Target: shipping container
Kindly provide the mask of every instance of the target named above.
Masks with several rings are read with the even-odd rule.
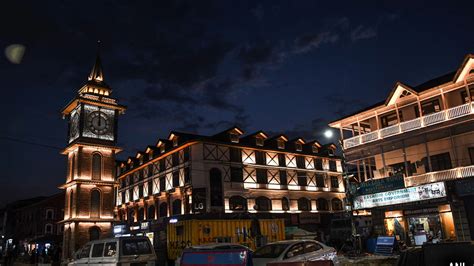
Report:
[[[174,260],[180,256],[183,249],[187,247],[211,243],[238,243],[249,247],[254,250],[258,247],[267,243],[283,240],[285,239],[284,219],[263,219],[255,220],[247,219],[217,220],[204,220],[190,219],[186,220],[176,221],[168,224],[167,231],[167,239],[168,259]]]

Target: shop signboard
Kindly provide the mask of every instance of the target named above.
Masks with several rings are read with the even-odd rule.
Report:
[[[437,198],[446,197],[446,193],[445,186],[443,182],[438,182],[436,183],[428,184],[419,186],[411,187],[389,191],[366,195],[356,196],[354,199],[354,209],[364,209],[382,206],[405,203],[410,202],[433,199]]]
[[[355,189],[354,194],[357,195],[361,195],[372,194],[381,192],[394,190],[403,188],[405,187],[403,175],[399,174],[400,175],[395,175],[383,178],[370,180],[362,183],[358,185]]]
[[[192,192],[192,205],[193,213],[201,213],[206,212],[206,188],[194,188]]]

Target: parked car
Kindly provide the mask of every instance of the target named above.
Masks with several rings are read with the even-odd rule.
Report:
[[[119,238],[112,238],[97,240],[89,242],[76,252],[73,260],[67,265],[138,265],[136,264],[145,265],[155,265],[156,257],[155,253],[150,241],[147,237],[121,237]]]
[[[253,254],[253,264],[256,266],[265,266],[269,263],[274,262],[294,262],[305,261],[328,260],[336,261],[336,251],[335,249],[315,240],[288,240],[286,241],[280,241],[268,244],[257,249]]]
[[[226,264],[233,265],[252,266],[252,250],[245,246],[239,244],[227,243],[215,243],[211,244],[199,245],[184,249],[181,255],[177,260],[176,265],[181,265],[181,266],[202,264],[205,265],[224,265]]]

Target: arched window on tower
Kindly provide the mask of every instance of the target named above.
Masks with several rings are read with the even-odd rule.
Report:
[[[100,216],[100,212],[101,198],[100,191],[96,189],[95,189],[91,191],[91,198],[90,217],[95,218],[101,217]]]
[[[70,180],[74,180],[75,178],[74,174],[75,172],[75,155],[74,152],[71,158],[70,167]]]
[[[92,179],[95,180],[101,180],[102,164],[102,156],[98,153],[94,153],[92,157]]]
[[[73,210],[73,191],[71,188],[69,196],[69,218],[72,218]]]

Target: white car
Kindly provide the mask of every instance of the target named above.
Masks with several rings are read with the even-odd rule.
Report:
[[[284,241],[281,241],[268,244],[257,249],[253,254],[253,266],[265,266],[269,263],[276,262],[295,262],[306,261],[329,260],[336,262],[336,250],[320,242],[312,240],[288,240]]]

